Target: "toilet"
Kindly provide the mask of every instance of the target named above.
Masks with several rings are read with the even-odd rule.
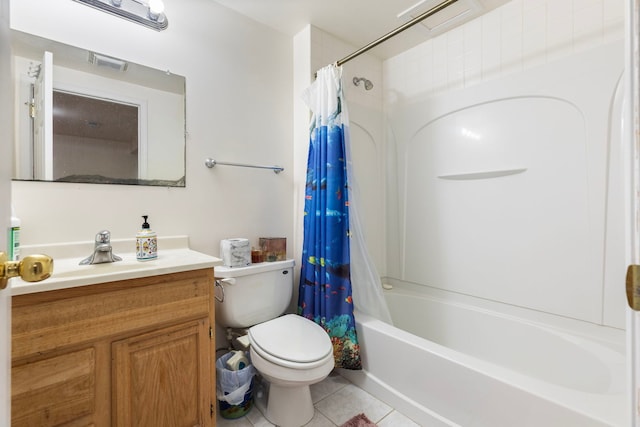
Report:
[[[244,330],[248,328],[247,335],[239,340],[249,343],[251,362],[267,384],[265,416],[271,423],[281,427],[300,427],[313,419],[314,409],[309,386],[326,378],[334,367],[333,348],[330,338],[324,329],[313,321],[294,314],[283,315],[289,305],[293,290],[293,260],[253,264],[245,267],[215,267],[216,286],[223,289],[216,289],[216,322],[223,327]]]

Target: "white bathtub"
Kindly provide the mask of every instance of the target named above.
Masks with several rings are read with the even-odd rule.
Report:
[[[397,328],[362,314],[356,313],[357,330],[362,350],[364,371],[340,371],[348,379],[412,418],[422,426],[553,427],[626,426],[624,332],[609,329],[591,339],[587,337],[590,327],[578,328],[580,335],[532,321],[465,304],[398,290],[385,292]],[[560,319],[557,325],[571,327],[571,321]]]

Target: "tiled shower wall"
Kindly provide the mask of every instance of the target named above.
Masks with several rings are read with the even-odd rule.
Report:
[[[483,16],[447,32],[384,62],[383,71],[385,90],[385,104],[390,107],[399,100],[418,95],[423,96],[466,87],[494,78],[521,71],[566,55],[577,52],[624,37],[624,18],[625,0],[512,0],[507,4],[492,11]]]

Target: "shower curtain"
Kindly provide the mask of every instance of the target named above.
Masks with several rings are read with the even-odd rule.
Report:
[[[330,65],[318,71],[316,80],[305,94],[307,103],[313,112],[307,170],[304,213],[304,232],[298,307],[299,314],[320,324],[328,333],[332,342],[336,368],[361,369],[360,351],[356,334],[354,317],[350,267],[350,245],[349,208],[346,151],[346,138],[348,134],[348,119],[343,98],[340,68]]]

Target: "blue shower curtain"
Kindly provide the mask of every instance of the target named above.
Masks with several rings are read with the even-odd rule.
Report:
[[[341,68],[331,65],[318,71],[316,80],[306,93],[306,100],[313,113],[307,171],[304,214],[304,234],[298,308],[299,314],[320,324],[328,333],[332,342],[336,368],[361,369],[360,351],[356,334],[353,307],[350,267],[350,246],[349,211],[346,152],[346,139],[348,135],[348,120],[343,98],[341,78]]]

